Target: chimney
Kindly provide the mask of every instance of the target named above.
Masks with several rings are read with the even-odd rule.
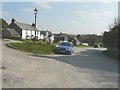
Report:
[[[11,23],[15,23],[17,21],[13,18],[12,17]]]
[[[35,25],[36,24],[32,23],[32,26],[35,27]]]
[[[59,33],[62,34],[62,32]]]

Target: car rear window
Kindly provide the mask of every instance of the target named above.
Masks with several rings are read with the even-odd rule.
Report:
[[[65,42],[61,43],[60,45],[68,46],[72,46],[71,43]]]

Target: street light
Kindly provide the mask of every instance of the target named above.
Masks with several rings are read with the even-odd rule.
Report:
[[[35,19],[35,30],[36,28],[36,24],[37,12],[38,12],[37,8],[34,9]],[[36,35],[36,29],[35,31],[35,37]]]

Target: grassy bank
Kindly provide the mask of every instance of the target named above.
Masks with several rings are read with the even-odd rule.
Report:
[[[6,45],[8,46],[15,49],[26,52],[38,54],[51,54],[53,52],[53,48],[56,47],[54,45],[50,45],[47,43],[46,43],[39,41],[41,42],[37,42],[34,44],[33,42],[29,41],[24,41],[21,43],[10,43]]]
[[[79,45],[75,45],[75,47],[81,47],[79,48],[86,47],[86,48],[89,47],[94,47],[92,46],[87,46]]]

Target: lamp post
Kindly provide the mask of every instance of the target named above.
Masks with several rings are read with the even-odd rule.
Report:
[[[38,12],[37,8],[34,9],[35,19],[35,38],[36,36],[36,24],[37,12]]]

